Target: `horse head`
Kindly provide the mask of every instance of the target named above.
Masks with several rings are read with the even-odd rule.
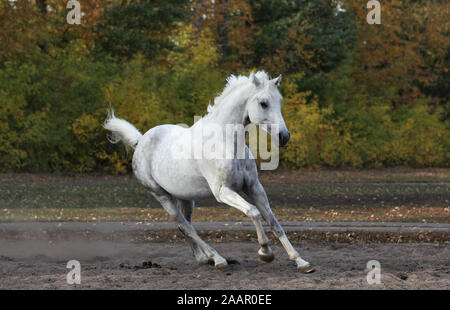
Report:
[[[255,74],[252,72],[249,78],[254,87],[253,92],[247,102],[247,119],[252,123],[261,126],[271,135],[278,134],[279,142],[279,146],[285,146],[288,142],[290,138],[290,134],[282,115],[281,110],[282,101],[283,99],[278,89],[282,79],[281,75],[273,79],[269,79],[266,73],[262,72]],[[277,132],[274,131],[277,126],[278,128]]]

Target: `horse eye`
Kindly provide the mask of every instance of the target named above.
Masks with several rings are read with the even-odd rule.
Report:
[[[260,104],[263,109],[266,109],[268,107],[268,103],[266,101],[262,101]]]

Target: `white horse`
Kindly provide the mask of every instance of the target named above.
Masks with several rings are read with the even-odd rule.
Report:
[[[279,129],[279,145],[283,146],[288,142],[290,135],[281,113],[282,97],[278,90],[281,78],[270,79],[265,72],[261,71],[249,76],[230,76],[221,95],[215,98],[213,106],[208,107],[209,113],[189,128],[175,125],[163,125],[152,128],[143,135],[132,125],[125,120],[117,118],[111,112],[103,127],[111,132],[109,140],[114,143],[121,141],[135,149],[132,164],[135,176],[150,192],[176,222],[192,248],[196,260],[200,263],[214,262],[217,269],[227,268],[227,260],[200,238],[191,223],[191,216],[194,209],[195,200],[213,195],[219,202],[224,203],[245,213],[254,222],[260,246],[258,253],[260,260],[266,263],[273,261],[274,255],[269,245],[269,240],[263,229],[261,217],[268,223],[272,232],[276,235],[287,252],[290,259],[296,263],[298,270],[307,273],[314,271],[311,264],[301,258],[288,239],[283,229],[272,212],[264,189],[258,179],[256,163],[246,144],[242,146],[246,155],[244,159],[232,158],[192,158],[191,154],[174,154],[172,150],[176,149],[180,152],[188,152],[202,147],[205,142],[202,138],[208,136],[208,132],[197,135],[193,133],[201,126],[212,124],[223,129],[223,137],[231,139],[217,139],[214,146],[224,149],[230,147],[234,150],[236,145],[235,135],[224,129],[229,124],[246,126],[251,123],[259,125],[277,124]],[[238,193],[243,192],[249,197],[250,203]]]

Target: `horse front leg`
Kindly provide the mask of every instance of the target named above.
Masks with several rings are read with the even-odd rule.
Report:
[[[226,186],[221,186],[219,191],[217,197],[219,201],[229,205],[241,211],[245,214],[250,217],[253,222],[255,226],[258,238],[258,242],[261,247],[258,252],[259,257],[262,262],[266,263],[270,263],[274,258],[273,252],[269,246],[269,239],[265,233],[260,219],[261,215],[257,208],[249,203],[237,193],[233,190]]]
[[[279,239],[288,254],[289,258],[296,263],[298,270],[305,273],[310,273],[314,271],[314,269],[309,262],[302,259],[299,254],[292,245],[288,239],[282,227],[279,223],[272,211],[270,207],[266,193],[264,189],[258,179],[246,189],[246,193],[255,205],[261,214],[264,219],[269,225],[272,231]]]

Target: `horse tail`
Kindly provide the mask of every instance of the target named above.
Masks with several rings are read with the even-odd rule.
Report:
[[[132,124],[122,119],[115,117],[113,108],[108,111],[108,115],[103,126],[106,130],[110,131],[110,133],[107,137],[108,141],[112,143],[117,143],[122,140],[126,145],[131,147],[134,149],[137,145],[142,135],[139,130],[135,128]]]

